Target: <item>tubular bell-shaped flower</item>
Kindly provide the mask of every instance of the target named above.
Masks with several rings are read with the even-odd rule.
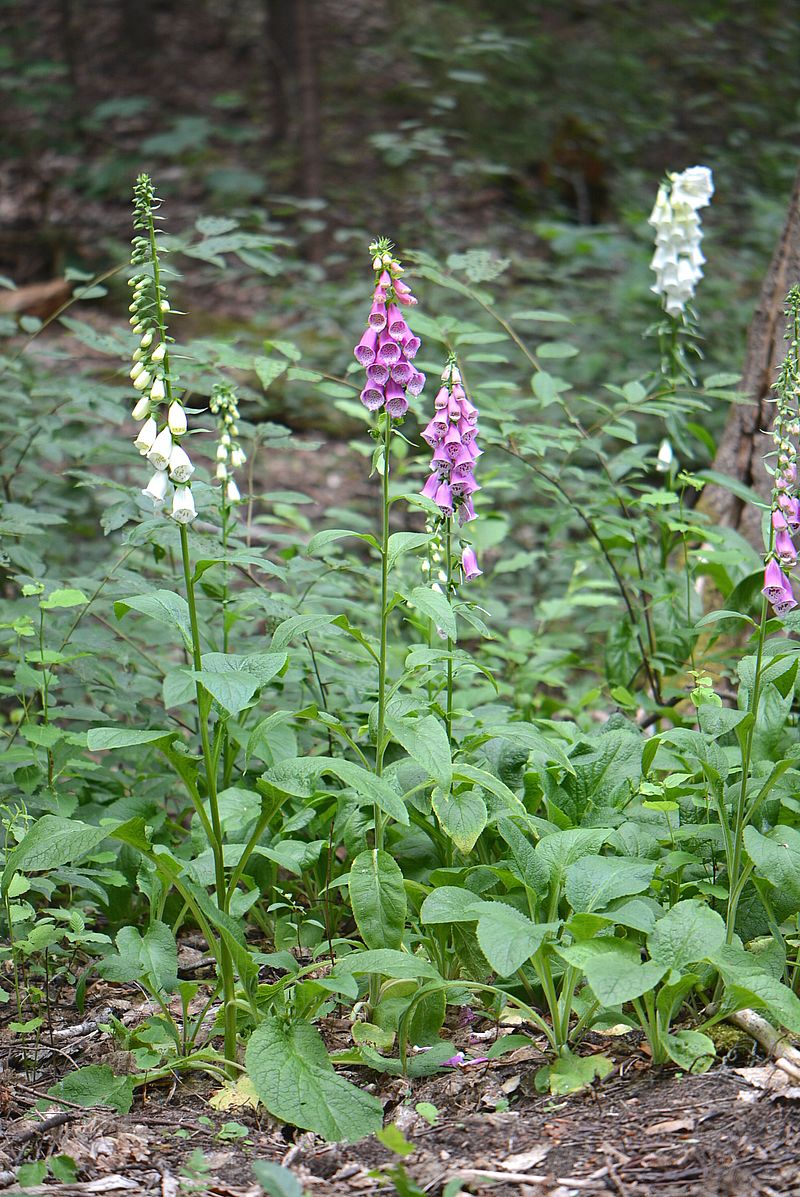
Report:
[[[175,489],[170,514],[178,523],[188,523],[196,517],[194,500],[188,484],[194,469],[188,454],[177,441],[187,433],[188,421],[181,399],[175,394],[169,364],[169,349],[172,339],[168,336],[165,315],[170,309],[160,257],[165,251],[159,247],[156,212],[160,202],[155,196],[151,180],[147,175],[139,175],[134,188],[134,235],[131,258],[132,272],[129,283],[133,290],[130,307],[132,331],[140,338],[130,375],[134,389],[141,393],[131,415],[143,423],[133,444],[157,471],[142,493],[153,500],[156,510],[163,507]]]
[[[417,301],[408,285],[399,279],[404,269],[394,256],[392,243],[383,237],[370,246],[375,277],[371,308],[367,320],[367,328],[353,351],[356,359],[367,371],[366,383],[360,394],[361,401],[369,411],[385,410],[392,419],[401,420],[409,409],[408,395],[416,396],[422,392],[426,377],[410,365],[420,346],[420,340],[413,336],[401,307],[412,307]]]
[[[793,593],[790,577],[783,570],[792,571],[798,556],[792,537],[800,525],[800,504],[797,491],[798,438],[800,434],[800,413],[798,409],[800,398],[800,287],[794,286],[787,296],[786,313],[789,319],[786,337],[790,345],[775,385],[776,409],[772,430],[776,456],[776,463],[773,479],[770,546],[768,551],[762,592],[778,616],[785,615],[798,605]]]
[[[460,526],[476,518],[472,495],[480,489],[473,476],[475,461],[482,451],[476,445],[478,411],[467,397],[455,357],[451,354],[441,376],[441,386],[434,399],[435,414],[421,435],[433,451],[430,465],[431,473],[421,493],[435,502],[444,520],[456,517]],[[462,561],[463,576],[467,582],[480,575],[476,556],[471,547],[465,546]]]
[[[247,459],[245,454],[239,443],[234,439],[238,434],[239,413],[235,391],[229,385],[216,383],[213,388],[209,406],[212,413],[216,418],[219,432],[219,439],[216,455],[216,478],[223,484],[225,500],[230,505],[241,501],[240,491],[233,476],[233,470],[244,465]]]
[[[657,277],[651,290],[662,297],[663,306],[668,315],[675,318],[683,315],[694,294],[696,286],[703,275],[702,266],[706,262],[701,249],[702,231],[698,210],[709,204],[714,191],[711,171],[707,167],[690,167],[681,173],[672,172],[659,188],[655,204],[648,222],[655,230],[655,252],[650,264]]]

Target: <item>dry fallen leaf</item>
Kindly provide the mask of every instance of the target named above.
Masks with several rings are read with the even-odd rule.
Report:
[[[643,1134],[650,1135],[664,1133],[672,1133],[680,1131],[692,1131],[695,1127],[694,1119],[690,1118],[679,1118],[675,1119],[664,1120],[650,1125],[644,1129]]]
[[[800,1088],[779,1068],[774,1065],[735,1068],[735,1072],[754,1088],[768,1092],[773,1099],[778,1097],[786,1099],[800,1100]],[[741,1090],[737,1099],[748,1102],[752,1102],[755,1096]]]
[[[512,1155],[499,1162],[499,1167],[510,1172],[524,1172],[540,1164],[550,1151],[550,1145],[541,1144],[525,1152]]]
[[[228,1111],[246,1108],[258,1109],[259,1100],[252,1082],[248,1076],[241,1076],[232,1084],[226,1084],[220,1089],[215,1091],[208,1099],[208,1104],[217,1111]]]

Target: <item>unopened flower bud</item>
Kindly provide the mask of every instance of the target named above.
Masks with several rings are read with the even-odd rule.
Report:
[[[144,366],[140,360],[136,360],[134,364],[129,372],[129,376],[132,381],[135,381],[138,376],[142,373]]]
[[[159,305],[161,311],[166,312],[170,311],[170,305],[168,299],[162,299]]]
[[[660,444],[657,456],[656,469],[660,472],[667,472],[670,468],[674,459],[674,454],[669,440],[665,439]]]
[[[146,371],[141,372],[133,382],[134,388],[140,391],[144,391],[151,383],[151,375]]]
[[[168,425],[171,431],[174,436],[181,436],[186,433],[188,425],[185,411],[181,404],[174,400],[170,406],[168,412]]]
[[[142,396],[137,402],[132,411],[132,418],[137,421],[144,419],[150,413],[150,401],[149,396]]]
[[[135,447],[138,449],[141,455],[146,455],[152,448],[158,432],[157,425],[155,419],[151,416],[142,425],[134,442]]]
[[[149,330],[142,336],[140,344],[142,348],[147,349],[152,342],[153,338],[153,331]]]
[[[160,342],[153,350],[151,356],[151,360],[156,363],[161,363],[164,359],[166,351],[166,345],[164,342]]]
[[[241,501],[241,494],[235,480],[231,479],[227,481],[225,493],[227,501],[231,503],[235,503]]]
[[[151,398],[155,403],[164,400],[166,394],[164,382],[161,378],[156,378],[152,386],[150,393]]]
[[[238,446],[231,452],[231,465],[235,468],[239,468],[246,463],[246,456],[243,450]]]
[[[228,472],[227,467],[224,462],[219,462],[216,467],[215,476],[218,480],[225,481],[228,477]]]

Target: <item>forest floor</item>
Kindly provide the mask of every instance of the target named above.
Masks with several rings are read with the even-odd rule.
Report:
[[[343,1074],[374,1091],[384,1102],[387,1124],[395,1122],[413,1149],[402,1159],[373,1138],[351,1145],[332,1144],[275,1122],[261,1107],[215,1108],[216,1084],[199,1073],[136,1089],[130,1114],[45,1099],[48,1089],[73,1066],[103,1063],[124,1074],[131,1058],[117,1049],[104,1024],[111,1014],[131,1028],[154,1011],[134,989],[97,982],[89,988],[85,1012],[76,1014],[72,993],[63,992],[34,1056],[6,1026],[0,1032],[0,1194],[4,1197],[25,1193],[80,1197],[84,1194],[157,1194],[161,1197],[261,1197],[250,1165],[255,1159],[285,1164],[313,1197],[440,1194],[449,1181],[460,1179],[463,1193],[499,1197],[581,1197],[590,1194],[727,1197],[800,1195],[800,1123],[797,1118],[799,1090],[786,1086],[772,1066],[745,1056],[698,1078],[651,1067],[645,1045],[632,1035],[605,1039],[597,1035],[583,1051],[603,1050],[615,1059],[614,1073],[596,1087],[565,1097],[537,1094],[533,1076],[546,1059],[537,1038],[487,1062],[484,1053],[496,1037],[514,1033],[516,1045],[524,1028],[479,1021],[453,1034],[465,1063],[414,1083],[357,1069]],[[21,1190],[13,1175],[17,1165],[57,1155],[69,1155],[78,1167],[75,1183],[48,1182]],[[350,1044],[347,1022],[330,1017],[324,1028],[331,1049]],[[421,1102],[428,1120],[416,1111]]]

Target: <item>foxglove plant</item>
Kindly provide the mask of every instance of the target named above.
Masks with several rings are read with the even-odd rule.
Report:
[[[387,741],[386,726],[387,687],[388,623],[391,600],[389,592],[389,520],[390,498],[389,487],[392,438],[409,409],[409,396],[418,396],[425,385],[425,376],[412,365],[421,344],[406,322],[405,311],[418,303],[410,288],[402,279],[403,267],[393,253],[393,245],[387,238],[379,238],[370,245],[374,282],[366,328],[354,350],[357,361],[366,369],[366,380],[360,396],[365,407],[377,417],[371,433],[376,442],[372,465],[382,480],[380,553],[381,557],[380,634],[375,759],[376,776],[382,776]],[[383,813],[375,807],[375,848],[383,847]]]
[[[155,470],[143,493],[152,500],[156,509],[163,509],[171,499],[170,515],[181,525],[191,523],[197,515],[190,481],[195,468],[181,441],[188,431],[188,421],[182,401],[173,391],[168,349],[172,341],[167,332],[166,316],[170,307],[159,258],[155,212],[159,204],[148,176],[140,175],[134,193],[134,228],[137,234],[132,241],[131,263],[133,271],[128,281],[132,291],[129,322],[139,339],[129,376],[135,390],[141,393],[131,414],[141,425],[133,444]]]
[[[430,466],[430,475],[421,492],[423,497],[433,500],[439,510],[441,518],[435,531],[443,544],[444,568],[438,571],[438,579],[445,587],[449,599],[454,589],[452,532],[455,519],[461,527],[476,518],[472,496],[480,489],[474,478],[474,466],[482,451],[477,446],[478,424],[478,411],[467,397],[455,356],[450,354],[441,378],[441,385],[434,400],[435,413],[421,435],[433,451]],[[461,556],[461,576],[464,581],[471,581],[481,575],[474,548],[464,543]],[[452,641],[448,639],[446,722],[448,738],[452,738],[453,707],[453,690]],[[433,588],[441,588],[437,580]]]
[[[135,444],[155,471],[144,492],[159,509],[171,499],[170,515],[179,524],[182,567],[188,607],[196,701],[204,770],[205,802],[198,787],[187,779],[186,770],[180,770],[213,853],[217,904],[224,917],[228,912],[231,893],[226,882],[222,830],[217,789],[218,747],[211,731],[212,697],[202,684],[202,652],[187,526],[197,517],[190,481],[195,468],[180,442],[189,429],[186,413],[172,378],[166,317],[170,309],[161,260],[164,251],[158,242],[157,213],[160,204],[148,175],[139,175],[134,188],[134,236],[131,260],[133,272],[129,282],[133,289],[130,323],[139,340],[131,373],[134,388],[142,393],[133,411],[133,418],[142,422]],[[226,1060],[232,1069],[236,1064],[236,998],[232,954],[223,936],[218,940],[218,955],[222,981]],[[229,436],[235,422],[228,420]]]

